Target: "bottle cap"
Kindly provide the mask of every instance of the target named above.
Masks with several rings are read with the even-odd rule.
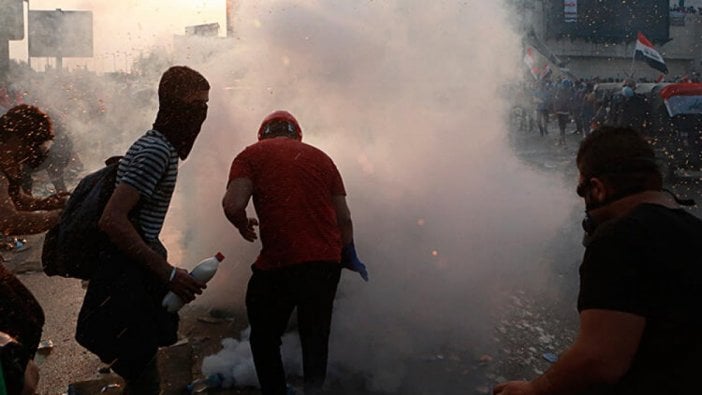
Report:
[[[218,252],[215,256],[215,257],[219,262],[223,261],[225,257],[224,256],[221,252]]]

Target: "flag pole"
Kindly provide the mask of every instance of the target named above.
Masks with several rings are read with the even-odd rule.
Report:
[[[638,41],[634,41],[634,50],[632,56],[632,60],[630,68],[630,78],[633,78],[633,71],[635,62],[636,54],[636,42]]]

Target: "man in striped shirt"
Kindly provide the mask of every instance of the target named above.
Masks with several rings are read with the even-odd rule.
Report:
[[[173,344],[177,339],[177,314],[168,313],[161,306],[161,301],[167,291],[172,291],[187,303],[203,290],[206,285],[191,277],[186,270],[174,266],[169,263],[165,248],[158,240],[176,183],[179,159],[186,159],[206,117],[210,85],[201,74],[185,66],[173,66],[164,73],[159,84],[159,111],[153,128],[135,142],[119,163],[115,189],[105,208],[100,221],[100,227],[109,237],[116,249],[101,254],[101,264],[91,281],[80,314],[76,337],[80,343],[96,354],[126,380],[125,394],[159,394],[160,387],[155,358],[158,347]]]

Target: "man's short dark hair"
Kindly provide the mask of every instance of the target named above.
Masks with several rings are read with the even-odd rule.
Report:
[[[171,103],[176,101],[180,101],[189,94],[199,91],[210,89],[210,85],[204,76],[200,73],[186,66],[173,66],[164,72],[160,80],[158,89],[159,103]]]
[[[627,194],[639,192],[646,190],[660,190],[662,186],[662,175],[655,157],[655,153],[651,146],[637,131],[627,127],[618,127],[604,126],[595,130],[581,142],[577,156],[577,165],[582,176],[587,179],[594,177],[600,178],[609,187],[621,194]]]
[[[7,139],[13,134],[18,136],[23,142],[32,143],[41,143],[53,139],[52,123],[48,115],[35,106],[24,104],[20,104],[12,108],[0,117],[0,139]]]

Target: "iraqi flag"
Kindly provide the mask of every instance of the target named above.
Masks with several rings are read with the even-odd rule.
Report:
[[[529,69],[529,70],[534,78],[537,79],[539,78],[539,69],[537,65],[536,66],[536,61],[533,52],[533,48],[529,47],[526,50],[523,60]]]
[[[691,114],[702,115],[702,83],[678,83],[665,86],[660,91],[660,95],[664,102],[667,110],[670,117],[683,114]]]
[[[642,33],[638,32],[634,56],[636,60],[643,60],[651,67],[662,72],[667,74],[668,70],[662,57],[659,52],[655,49],[653,45]]]

